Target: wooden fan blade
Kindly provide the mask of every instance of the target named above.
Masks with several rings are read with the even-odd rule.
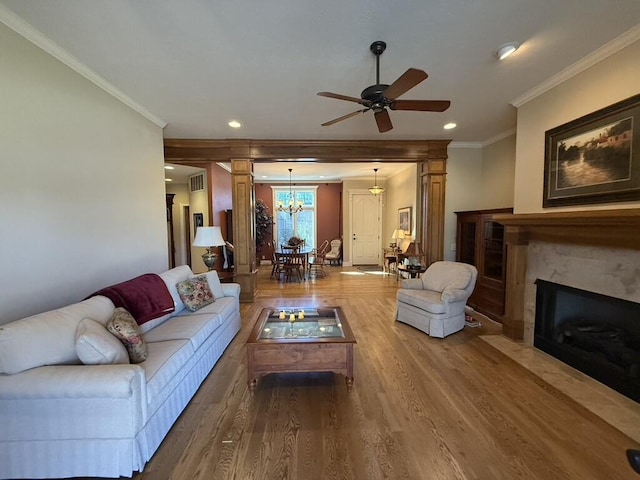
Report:
[[[450,101],[446,100],[396,100],[388,106],[393,110],[401,110],[424,111],[442,112],[448,109],[451,103]]]
[[[378,129],[380,133],[383,133],[391,130],[393,127],[388,111],[385,109],[374,114]]]
[[[383,96],[389,99],[394,99],[400,96],[424,80],[428,77],[427,73],[421,70],[410,68],[394,82],[384,91]]]
[[[328,126],[347,119],[370,110],[368,109],[362,109],[337,118],[327,122],[326,122],[320,125],[324,126]]]
[[[325,97],[354,102],[359,103],[366,106],[370,106],[370,101],[359,98],[347,96],[345,95],[337,94],[330,92],[318,92],[317,95]]]

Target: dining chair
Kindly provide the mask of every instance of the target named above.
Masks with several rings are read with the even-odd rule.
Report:
[[[297,276],[298,281],[302,281],[304,277],[305,259],[305,255],[296,252],[292,253],[280,254],[284,261],[282,267],[284,275],[284,280],[289,281],[295,273],[296,278]]]
[[[324,276],[325,274],[324,268],[325,258],[326,253],[329,251],[329,241],[325,239],[320,246],[312,251],[312,259],[309,265],[309,273],[318,276]]]
[[[283,261],[281,256],[277,254],[274,247],[272,242],[267,242],[267,247],[271,260],[272,265],[271,276],[273,278],[279,278],[280,274],[281,274],[282,270]]]

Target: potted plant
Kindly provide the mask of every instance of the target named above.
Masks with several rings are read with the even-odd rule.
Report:
[[[257,199],[255,205],[256,244],[256,254],[258,263],[259,265],[260,255],[258,255],[262,247],[270,236],[273,223],[273,217],[264,201],[260,199]]]

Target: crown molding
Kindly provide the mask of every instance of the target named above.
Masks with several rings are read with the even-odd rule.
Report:
[[[154,115],[79,60],[36,29],[2,4],[0,4],[0,22],[4,24],[26,39],[46,52],[99,87],[159,127],[163,128],[168,124]]]
[[[517,130],[516,127],[501,133],[481,143],[483,148],[488,146],[499,141],[514,135],[516,135]]]
[[[603,60],[633,43],[640,40],[640,24],[639,24],[613,40],[607,43],[590,54],[551,77],[549,79],[513,100],[511,104],[517,108],[530,101]]]

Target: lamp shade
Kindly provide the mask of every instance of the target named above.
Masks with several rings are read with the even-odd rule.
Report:
[[[374,195],[378,195],[384,192],[385,190],[384,188],[379,186],[377,183],[377,168],[374,168],[374,186],[373,186],[368,189],[370,193]]]
[[[195,238],[192,245],[199,247],[203,247],[222,246],[226,244],[222,236],[220,226],[202,226],[197,228]]]
[[[420,244],[416,242],[410,242],[407,248],[404,252],[405,256],[414,256],[423,255],[423,253],[421,249]]]
[[[393,232],[392,237],[390,237],[394,240],[403,239],[405,238],[405,234],[404,230],[400,229],[395,229]]]

